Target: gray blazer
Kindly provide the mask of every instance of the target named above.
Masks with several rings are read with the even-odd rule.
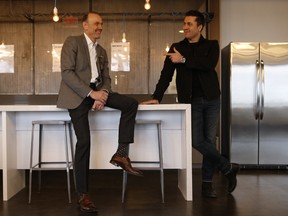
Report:
[[[62,108],[73,109],[78,107],[92,89],[89,87],[91,78],[91,66],[88,45],[86,40],[84,34],[78,36],[69,36],[65,41],[62,48],[61,55],[61,74],[62,78],[59,91],[57,103],[57,107]],[[105,89],[112,93],[111,86],[111,79],[109,75],[108,60],[107,54],[104,48],[98,44],[96,48],[97,56],[97,65],[99,76],[99,83],[96,89]]]

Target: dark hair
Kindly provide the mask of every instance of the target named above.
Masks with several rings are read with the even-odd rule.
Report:
[[[193,16],[196,17],[196,21],[198,26],[201,25],[202,25],[204,29],[205,23],[205,19],[204,15],[200,12],[196,10],[191,10],[187,12],[186,11],[185,17],[189,16]]]
[[[87,12],[87,13],[83,15],[82,20],[82,22],[86,22],[88,18],[89,14],[93,14],[101,16],[100,15],[100,14],[94,11],[89,11],[91,12]]]

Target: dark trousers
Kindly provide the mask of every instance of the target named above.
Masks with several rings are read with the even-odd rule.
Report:
[[[77,140],[75,154],[75,161],[74,170],[76,178],[76,182],[77,192],[80,194],[84,193],[88,193],[89,168],[90,154],[90,148],[91,144],[90,137],[90,132],[88,114],[94,102],[94,100],[87,96],[83,101],[76,109],[69,109],[69,114],[71,118],[75,132]],[[134,143],[134,136],[135,120],[137,112],[138,106],[138,102],[135,100],[124,95],[121,95],[117,93],[110,93],[105,106],[117,109],[121,111],[121,115],[119,124],[118,139],[119,143]]]
[[[193,147],[199,151],[203,155],[202,168],[202,181],[212,181],[213,175],[217,167],[224,174],[230,170],[230,164],[227,159],[222,156],[216,148],[216,138],[217,124],[219,119],[220,103],[220,98],[213,100],[208,100],[205,98],[202,97],[198,98],[194,98],[192,101],[192,131]]]

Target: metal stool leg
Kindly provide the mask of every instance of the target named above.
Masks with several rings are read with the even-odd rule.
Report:
[[[123,171],[123,176],[122,191],[122,203],[124,203],[126,190],[127,184],[127,172],[125,171]]]
[[[65,132],[65,147],[66,163],[66,167],[67,177],[67,181],[68,195],[69,203],[71,203],[71,199],[70,184],[70,165],[69,161],[68,148],[68,137],[67,133],[68,127],[67,129],[67,124],[66,122],[64,126]]]
[[[160,123],[157,124],[158,138],[158,143],[159,155],[159,159],[160,165],[159,163],[160,169],[160,177],[161,191],[162,199],[162,203],[164,203],[164,178],[163,163],[163,159],[162,146],[161,125]]]
[[[31,140],[30,153],[30,164],[29,179],[29,204],[31,203],[31,197],[32,187],[31,189],[32,185],[32,171],[33,155],[33,146],[34,130],[34,124],[32,124]]]
[[[72,135],[71,121],[70,123],[69,121],[68,126],[69,130],[70,146],[71,159],[72,163],[73,171],[73,178],[75,189],[75,191],[77,191],[76,178],[74,167],[75,167],[74,149]]]
[[[42,158],[42,137],[43,125],[41,124],[39,124],[39,147],[38,160],[39,168],[41,168]],[[41,189],[41,170],[38,170],[38,193],[40,193]]]
[[[122,191],[122,203],[124,203],[126,190],[127,186],[127,179],[128,181],[127,177],[127,173],[124,169],[123,171],[123,176]],[[130,149],[128,146],[128,154],[129,156],[129,151]]]

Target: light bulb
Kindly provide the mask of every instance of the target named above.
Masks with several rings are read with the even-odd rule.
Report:
[[[54,22],[58,22],[59,21],[58,10],[55,6],[53,10],[54,15],[53,16],[53,20]]]
[[[59,17],[56,13],[53,17],[53,21],[56,22],[60,21],[59,20]]]
[[[149,2],[151,0],[146,0],[146,2],[144,6],[145,9],[148,10],[152,7],[151,6]]]
[[[122,42],[125,43],[126,41],[126,36],[125,32],[123,32],[122,37]]]

